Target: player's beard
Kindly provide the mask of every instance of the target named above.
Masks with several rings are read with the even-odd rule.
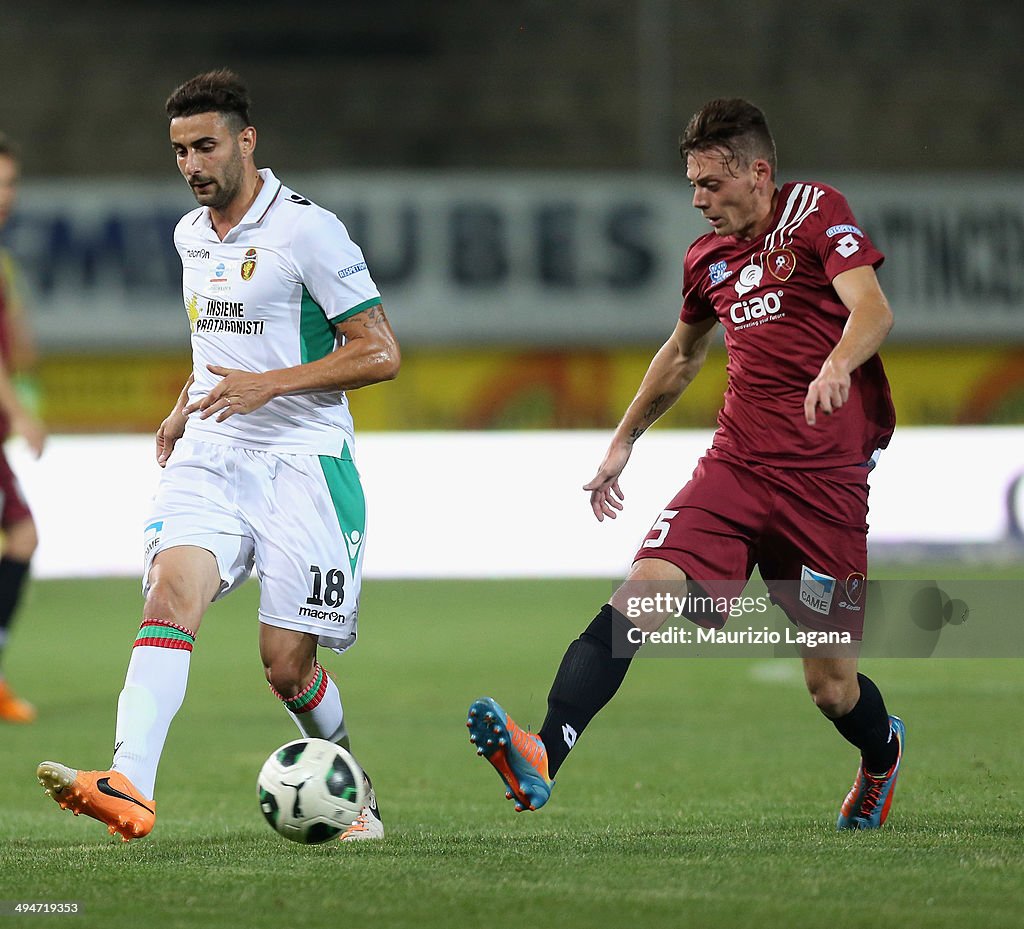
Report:
[[[201,205],[217,210],[225,209],[240,193],[244,173],[241,153],[236,145],[232,158],[225,164],[222,179],[218,179],[214,177],[199,177],[192,180],[189,184],[212,182],[212,189],[202,193],[198,192],[193,185],[193,194]]]

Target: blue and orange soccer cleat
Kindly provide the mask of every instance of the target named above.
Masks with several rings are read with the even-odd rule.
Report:
[[[506,786],[506,798],[515,800],[515,811],[537,810],[547,802],[555,782],[548,777],[547,752],[539,736],[525,731],[518,726],[492,698],[481,698],[471,705],[466,725],[470,730],[470,741],[476,745],[478,755],[484,756],[498,772]]]
[[[898,740],[898,752],[896,762],[884,775],[876,776],[866,771],[862,761],[851,789],[842,805],[837,824],[837,830],[863,830],[880,828],[885,821],[892,803],[905,746],[906,730],[905,725],[899,717],[889,716],[893,736]]]

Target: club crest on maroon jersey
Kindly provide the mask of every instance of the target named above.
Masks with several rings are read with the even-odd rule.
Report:
[[[865,575],[858,572],[850,574],[845,581],[844,585],[848,601],[853,605],[857,604],[863,592],[865,579]]]
[[[787,248],[777,248],[768,253],[766,260],[766,265],[770,273],[778,280],[783,282],[789,279],[796,267],[796,258],[793,252]]]

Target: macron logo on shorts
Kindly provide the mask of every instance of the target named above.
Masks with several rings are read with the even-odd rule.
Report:
[[[799,593],[800,602],[815,612],[826,615],[830,612],[833,597],[836,587],[836,579],[830,576],[816,572],[804,565],[801,568],[801,575]]]
[[[344,538],[350,561],[354,567],[358,559],[361,546],[364,538],[358,530],[354,530],[350,533],[341,532]]]

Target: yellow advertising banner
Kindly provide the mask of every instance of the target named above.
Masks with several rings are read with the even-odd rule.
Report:
[[[523,350],[485,347],[481,348],[412,348],[403,353],[403,367],[398,380],[353,392],[350,399],[357,430],[396,430],[612,428],[637,390],[654,350]],[[152,431],[169,412],[190,371],[190,359],[183,354],[96,355],[47,355],[35,373],[41,412],[53,432]],[[1024,348],[897,346],[883,353],[900,424],[911,425],[1024,423]],[[724,349],[713,349],[703,369],[679,403],[660,420],[675,428],[713,427],[726,385]]]

